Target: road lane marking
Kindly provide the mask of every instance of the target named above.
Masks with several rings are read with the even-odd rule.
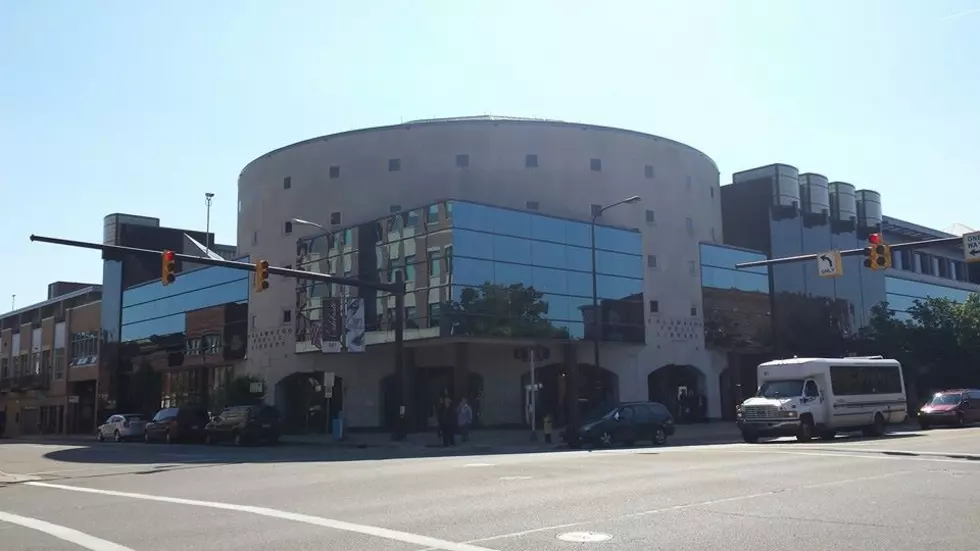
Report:
[[[0,522],[6,522],[41,532],[62,540],[93,551],[133,551],[132,549],[76,530],[37,519],[0,511]]]
[[[945,463],[956,463],[962,465],[972,464],[970,460],[934,457],[927,457],[904,455],[888,455],[882,452],[861,454],[857,453],[826,451],[828,452],[810,451],[770,450],[740,450],[736,453],[761,453],[823,457],[850,458],[855,459],[878,460],[894,460],[919,461]]]
[[[468,468],[489,467],[496,465],[492,463],[470,463],[468,464],[463,465],[463,467]]]
[[[143,494],[90,488],[40,482],[26,482],[25,485],[37,487],[152,501],[249,513],[274,518],[304,523],[342,531],[351,532],[421,546],[432,550],[449,551],[499,551],[493,549],[472,545],[468,543],[457,543],[427,536],[372,526],[261,507]]]
[[[469,544],[483,543],[496,540],[514,538],[542,532],[555,531],[573,527],[619,521],[619,520],[689,509],[770,496],[786,492],[807,490],[881,479],[910,474],[918,471],[897,471],[889,473],[827,482],[763,492],[664,507],[633,513],[629,513],[590,520],[543,527],[482,538],[467,541],[462,543]],[[420,551],[436,551],[441,548],[431,547]]]
[[[514,476],[504,476],[500,477],[501,482],[502,481],[506,481],[525,480],[529,480],[533,478],[532,476],[526,476],[516,475]]]

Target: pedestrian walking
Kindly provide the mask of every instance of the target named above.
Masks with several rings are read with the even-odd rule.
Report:
[[[469,431],[473,421],[473,412],[466,398],[463,398],[459,405],[457,415],[457,424],[462,442],[469,442]]]

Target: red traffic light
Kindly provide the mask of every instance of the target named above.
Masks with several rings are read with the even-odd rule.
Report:
[[[881,243],[881,238],[880,234],[876,233],[868,235],[868,242],[873,245],[877,245]]]
[[[174,252],[169,250],[163,252],[163,257],[165,261],[169,262],[173,262],[175,257]]]

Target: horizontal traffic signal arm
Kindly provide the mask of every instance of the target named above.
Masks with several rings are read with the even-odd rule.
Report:
[[[364,288],[391,293],[395,295],[405,295],[405,283],[385,283],[335,276],[326,274],[294,269],[277,267],[271,265],[267,268],[269,274],[305,280],[317,281],[359,288]],[[120,260],[128,255],[161,258],[164,251],[87,242],[40,236],[32,234],[29,239],[33,242],[37,242],[102,251],[104,260]],[[256,264],[176,253],[174,253],[175,259],[202,265],[218,266],[252,272],[256,272]]]
[[[920,241],[894,244],[889,246],[891,250],[915,249],[938,245],[962,245],[963,237],[950,237]],[[824,252],[818,253],[756,261],[741,263],[734,265],[738,269],[790,263],[810,260],[814,260]],[[842,257],[864,255],[867,248],[870,244],[863,247],[839,251]]]

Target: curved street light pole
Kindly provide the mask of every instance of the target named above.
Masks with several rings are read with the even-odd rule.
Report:
[[[642,199],[638,196],[632,196],[606,206],[599,206],[595,208],[592,214],[590,227],[591,243],[591,265],[593,320],[592,318],[593,332],[592,338],[593,346],[593,363],[596,368],[600,368],[600,347],[602,327],[602,316],[599,310],[597,286],[596,239],[595,240],[597,219],[606,211],[617,206],[625,204],[635,204]]]

